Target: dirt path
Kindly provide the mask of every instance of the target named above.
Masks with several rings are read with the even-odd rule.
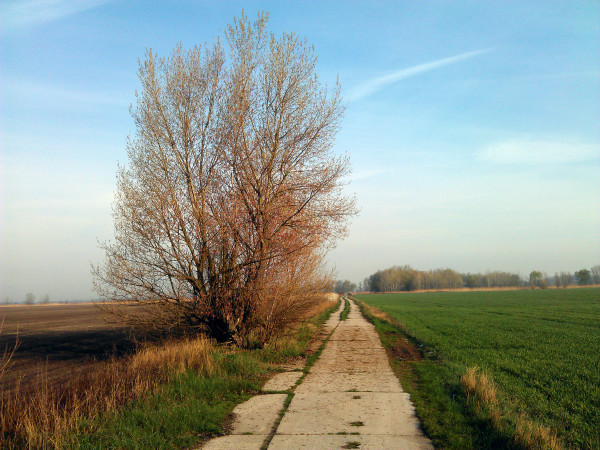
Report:
[[[366,321],[355,304],[351,301],[351,311],[346,321],[339,321],[339,312],[334,314],[327,325],[334,330],[320,357],[301,384],[295,387],[290,386],[280,391],[293,392],[294,396],[274,434],[268,434],[261,430],[255,433],[244,423],[244,417],[238,417],[238,426],[234,426],[234,436],[219,438],[208,443],[207,448],[259,448],[270,439],[268,449],[290,449],[305,448],[418,449],[433,448],[429,440],[423,437],[412,403],[393,373],[374,327]],[[274,425],[282,409],[286,394],[259,395],[235,409],[242,414],[252,400],[258,404],[247,416],[255,419],[259,411],[269,417]],[[277,376],[285,378],[285,373]],[[260,406],[261,401],[266,408]]]

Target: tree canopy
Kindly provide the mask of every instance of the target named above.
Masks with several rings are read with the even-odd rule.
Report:
[[[291,32],[277,37],[267,31],[268,16],[261,13],[253,23],[244,15],[224,32],[226,45],[218,38],[212,44],[187,50],[178,45],[168,58],[160,58],[150,49],[139,65],[140,91],[131,110],[137,131],[128,144],[128,164],[118,170],[116,199],[113,206],[115,241],[102,244],[107,256],[103,265],[94,269],[96,290],[107,301],[135,301],[141,305],[131,319],[154,326],[186,328],[205,331],[221,342],[231,340],[244,345],[252,337],[263,341],[283,324],[297,319],[331,278],[323,269],[322,256],[345,232],[348,219],[356,213],[355,201],[342,193],[343,179],[350,173],[349,159],[331,152],[344,109],[338,84],[331,90],[322,86],[316,73],[317,58],[311,46]]]

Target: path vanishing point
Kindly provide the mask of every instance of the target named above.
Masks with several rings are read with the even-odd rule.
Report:
[[[393,372],[375,329],[361,314],[356,304],[351,301],[351,311],[346,321],[340,321],[340,312],[345,304],[342,300],[339,310],[325,324],[327,335],[333,331],[320,357],[300,384],[301,371],[281,372],[268,381],[263,388],[264,394],[256,396],[235,408],[232,434],[210,440],[204,445],[203,449],[331,449],[348,448],[371,449],[433,449],[432,443],[423,436],[408,394],[404,392]],[[286,410],[284,404],[289,394],[294,395]]]

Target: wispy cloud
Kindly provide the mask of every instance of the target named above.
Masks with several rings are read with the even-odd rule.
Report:
[[[6,31],[16,29],[32,26],[49,22],[59,19],[105,4],[113,0],[13,0],[11,1],[4,1],[0,7],[3,18],[3,24],[2,28]]]
[[[564,141],[553,141],[542,139],[520,139],[494,143],[491,144],[480,151],[477,155],[478,160],[486,162],[504,164],[559,164],[591,161],[600,159],[600,146],[596,144]]]
[[[57,105],[63,108],[85,108],[91,105],[128,106],[132,100],[131,95],[125,94],[121,92],[111,91],[102,91],[91,89],[80,89],[66,85],[60,85],[34,80],[22,80],[11,78],[6,78],[2,87],[3,95],[7,98],[13,98],[21,103],[25,100],[33,101],[37,104],[48,104]]]
[[[358,86],[351,90],[348,96],[350,101],[354,101],[359,100],[371,95],[387,86],[407,78],[411,77],[449,65],[470,59],[476,56],[490,52],[493,49],[483,49],[464,53],[450,57],[436,60],[426,63],[406,68],[387,75],[370,80]]]

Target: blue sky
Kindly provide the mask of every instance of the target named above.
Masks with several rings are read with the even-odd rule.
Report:
[[[532,270],[573,271],[600,263],[600,2],[307,1],[261,2],[174,1],[162,2],[83,0],[7,1],[0,2],[0,182],[0,299],[22,300],[27,292],[56,299],[92,299],[90,266],[103,258],[96,241],[112,238],[111,206],[117,162],[126,163],[125,139],[135,131],[128,110],[137,87],[137,61],[148,47],[165,56],[180,41],[185,48],[211,40],[244,9],[251,18],[260,10],[269,11],[272,32],[295,31],[314,45],[319,58],[318,71],[323,82],[333,84],[338,73],[348,107],[334,151],[350,154],[355,172],[346,190],[356,194],[362,213],[352,222],[348,236],[328,257],[340,276],[357,282],[377,270],[396,264],[410,264],[419,269],[450,267],[460,271],[510,270],[527,274]]]

